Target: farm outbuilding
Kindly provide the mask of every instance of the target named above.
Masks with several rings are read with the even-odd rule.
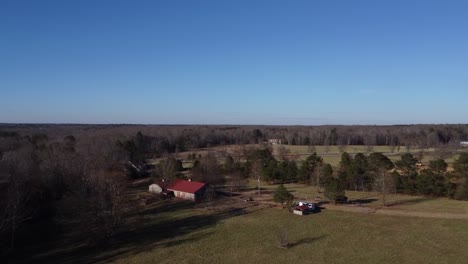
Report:
[[[299,215],[305,215],[311,213],[317,212],[317,210],[319,210],[318,206],[316,203],[306,202],[301,202],[303,201],[299,202],[297,206],[293,209],[293,213]]]
[[[205,183],[193,181],[181,180],[177,180],[173,182],[167,187],[167,190],[175,192],[174,193],[175,197],[187,200],[197,201],[201,199],[209,186]]]
[[[308,207],[304,205],[300,206],[296,206],[293,211],[294,214],[300,215],[304,215],[308,214],[309,210],[309,207]]]
[[[160,185],[153,183],[155,184],[151,184],[149,187],[149,192],[151,193],[158,194],[162,193],[163,189]]]

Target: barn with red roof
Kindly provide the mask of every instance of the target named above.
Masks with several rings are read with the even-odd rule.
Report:
[[[181,180],[176,180],[170,184],[167,188],[168,191],[172,191],[174,192],[174,196],[180,198],[188,200],[196,201],[200,200],[203,196],[205,192],[208,187],[209,186],[205,183],[193,181]]]

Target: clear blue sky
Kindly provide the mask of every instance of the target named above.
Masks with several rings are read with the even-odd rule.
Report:
[[[354,0],[263,1],[247,0],[128,1],[0,0],[0,122],[95,123],[234,124],[298,124],[303,125],[342,124],[468,123],[468,1]]]

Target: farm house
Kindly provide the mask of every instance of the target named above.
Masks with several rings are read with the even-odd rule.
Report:
[[[206,184],[201,182],[182,180],[176,180],[167,187],[167,190],[172,191],[174,192],[174,196],[178,198],[189,200],[196,201],[200,200],[203,196],[206,190],[206,189],[210,187]]]

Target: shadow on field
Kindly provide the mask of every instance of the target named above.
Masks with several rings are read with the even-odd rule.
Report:
[[[225,191],[219,190],[220,191],[216,191],[216,193],[218,196],[227,197],[233,197],[240,196],[240,193],[232,191],[233,192],[229,191]]]
[[[171,200],[167,200],[162,204],[151,208],[133,212],[133,213],[129,214],[129,217],[153,215],[157,214],[161,214],[169,212],[175,212],[189,209],[193,209],[196,205],[194,203],[189,201]]]
[[[378,201],[378,199],[372,198],[366,198],[362,199],[358,199],[350,200],[349,203],[352,204],[368,204],[373,202]]]
[[[413,198],[397,201],[387,204],[387,206],[392,206],[405,205],[409,205],[421,203],[433,200],[437,199],[436,198],[430,197],[416,197],[414,198]]]
[[[110,242],[105,246],[93,247],[85,245],[86,238],[81,236],[80,239],[75,238],[75,242],[65,240],[58,243],[55,248],[47,248],[48,252],[42,252],[22,262],[47,263],[91,263],[108,262],[122,257],[135,255],[148,250],[177,246],[186,243],[200,240],[210,236],[213,233],[208,231],[203,232],[203,230],[214,226],[220,221],[229,218],[250,213],[244,208],[239,208],[231,207],[218,210],[209,213],[197,214],[183,211],[188,209],[192,209],[199,205],[193,203],[182,201],[168,201],[153,208],[132,213],[128,218],[120,230]],[[196,231],[202,231],[188,237],[182,237]]]
[[[323,235],[316,237],[312,237],[300,239],[297,241],[293,243],[290,243],[289,246],[290,248],[298,246],[304,244],[310,244],[314,242],[325,238],[326,236],[327,235]]]

